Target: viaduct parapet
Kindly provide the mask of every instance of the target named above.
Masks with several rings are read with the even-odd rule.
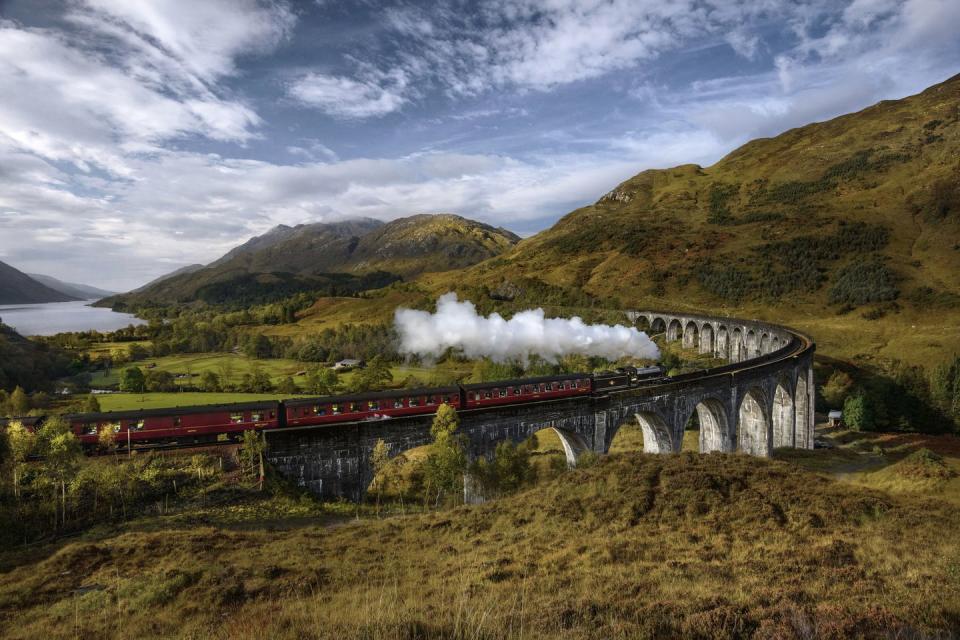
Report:
[[[699,421],[699,452],[737,452],[768,457],[776,447],[814,448],[813,340],[795,330],[763,322],[658,311],[626,311],[627,318],[651,333],[726,361],[725,365],[606,395],[543,402],[460,412],[461,430],[466,438],[470,457],[489,456],[500,441],[522,442],[541,429],[552,428],[559,436],[571,466],[584,451],[607,454],[619,428],[625,424],[640,424],[646,453],[679,453],[685,427],[695,412]],[[386,441],[392,456],[429,443],[432,415],[370,422],[362,422],[270,432],[268,458],[280,472],[322,497],[361,500],[372,479],[371,454],[378,438]]]

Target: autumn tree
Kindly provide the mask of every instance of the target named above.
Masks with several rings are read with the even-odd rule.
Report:
[[[436,505],[444,495],[456,495],[462,490],[463,474],[466,467],[466,454],[462,437],[457,431],[459,427],[459,417],[454,406],[444,403],[438,409],[431,427],[432,443],[425,464],[425,481],[428,497],[433,496]]]
[[[8,411],[10,415],[15,417],[27,415],[30,409],[30,400],[25,391],[22,387],[17,386],[11,394],[8,400]]]
[[[44,473],[54,484],[54,500],[56,504],[58,492],[60,496],[60,523],[65,525],[67,512],[66,499],[67,483],[77,471],[82,451],[80,443],[76,437],[69,429],[69,425],[56,416],[47,418],[38,434],[40,449],[44,463]]]
[[[851,377],[843,371],[835,371],[830,377],[827,382],[821,389],[824,398],[827,402],[829,407],[834,408],[838,408],[843,407],[844,403],[852,388],[854,383]]]
[[[371,463],[374,479],[374,487],[376,494],[376,513],[379,518],[380,499],[385,488],[388,481],[386,471],[390,458],[389,451],[389,447],[383,439],[377,439],[371,455]]]
[[[10,447],[13,476],[14,495],[19,499],[20,495],[20,480],[24,466],[29,458],[36,450],[37,441],[35,433],[25,427],[18,421],[12,421],[7,428],[7,439]]]

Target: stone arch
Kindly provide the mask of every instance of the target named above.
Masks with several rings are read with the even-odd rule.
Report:
[[[795,426],[795,432],[794,446],[798,448],[813,448],[813,436],[811,424],[811,408],[808,384],[805,370],[801,370],[795,386],[795,402],[794,406]]]
[[[743,333],[739,327],[735,327],[730,338],[729,355],[729,360],[735,363],[743,360],[744,348],[744,342]]]
[[[642,331],[649,332],[651,328],[650,321],[648,317],[644,315],[637,315],[634,321],[634,324],[636,328]]]
[[[692,321],[689,321],[684,328],[683,333],[683,348],[688,349],[695,349],[699,347],[699,329],[696,323]]]
[[[670,453],[674,451],[675,444],[670,429],[665,421],[658,414],[651,412],[636,412],[635,416],[641,428],[643,435],[643,445],[645,453]]]
[[[730,337],[726,326],[720,325],[718,328],[715,349],[716,356],[723,359],[730,359]]]
[[[751,329],[747,331],[744,341],[745,351],[745,359],[751,359],[760,356],[758,336],[754,330]]]
[[[664,334],[667,328],[666,321],[661,317],[654,317],[650,322],[650,330],[652,335],[659,334]]]
[[[712,354],[714,351],[714,331],[712,325],[708,323],[704,323],[701,328],[700,333],[699,348],[699,352],[703,354]]]
[[[679,320],[673,318],[667,326],[666,335],[667,341],[674,341],[683,337],[683,327]]]
[[[739,451],[752,455],[763,456],[770,456],[770,421],[767,412],[767,401],[763,390],[757,387],[752,387],[742,396],[738,410],[737,438]]]
[[[711,397],[700,401],[696,406],[696,412],[698,416],[700,426],[699,443],[699,452],[704,453],[715,451],[728,451],[731,440],[729,426],[726,409],[720,400]]]
[[[777,386],[775,390],[772,409],[772,422],[773,448],[786,447],[794,447],[795,433],[794,399],[782,380]]]
[[[771,343],[771,352],[775,352],[779,350],[783,346],[781,340],[779,336],[773,336]]]
[[[759,345],[759,351],[760,355],[765,355],[771,352],[771,341],[769,333],[763,333],[760,338]]]
[[[568,467],[574,468],[580,455],[590,448],[581,435],[568,430],[552,426],[551,428],[559,438],[563,447],[567,462]]]

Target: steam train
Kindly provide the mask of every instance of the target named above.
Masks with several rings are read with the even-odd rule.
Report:
[[[440,404],[448,404],[459,410],[476,410],[492,407],[593,395],[640,386],[665,377],[665,370],[661,365],[643,368],[629,367],[596,374],[580,373],[431,388],[403,389],[345,395],[232,404],[114,412],[72,414],[65,417],[74,433],[87,449],[97,447],[101,430],[105,427],[113,431],[115,440],[123,446],[171,444],[199,444],[237,437],[247,430],[271,430],[384,420],[400,417],[434,414]]]

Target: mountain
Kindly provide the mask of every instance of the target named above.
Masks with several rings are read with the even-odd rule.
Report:
[[[612,297],[632,305],[680,304],[707,309],[727,308],[754,311],[805,306],[813,313],[842,314],[860,306],[875,317],[905,309],[948,311],[960,308],[960,118],[960,75],[911,97],[880,103],[856,113],[794,129],[775,137],[750,141],[708,168],[692,165],[645,171],[620,184],[596,202],[568,214],[549,229],[518,243],[510,252],[472,268],[447,283],[483,285],[515,297],[547,287],[559,287],[601,298]]]
[[[81,298],[57,290],[0,261],[0,304],[37,304],[41,303],[73,301]]]
[[[152,280],[138,288],[133,290],[131,293],[141,292],[154,286],[165,280],[181,275],[195,272],[206,267],[202,264],[191,264],[180,268]]]
[[[394,281],[411,278],[423,273],[460,269],[508,251],[520,238],[509,232],[450,214],[412,216],[387,223],[369,219],[351,220],[343,222],[276,227],[264,235],[253,238],[204,268],[173,276],[131,293],[106,299],[101,304],[128,308],[148,304],[202,301],[211,303],[250,304],[282,298],[303,290],[325,295],[342,295],[384,286]]]
[[[52,277],[40,274],[26,274],[33,279],[60,293],[84,300],[91,300],[101,298],[117,294],[115,292],[108,291],[87,285],[67,282],[62,281]]]

